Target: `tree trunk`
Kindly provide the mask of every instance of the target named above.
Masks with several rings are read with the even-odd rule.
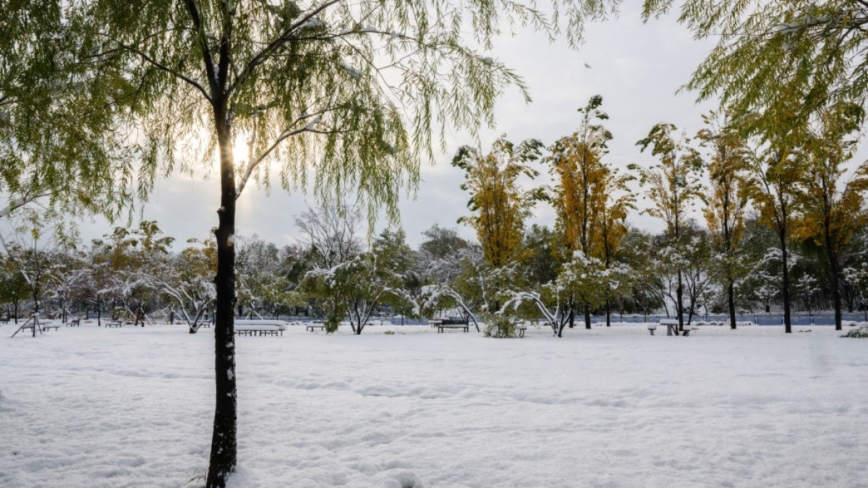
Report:
[[[215,368],[216,400],[209,468],[206,483],[206,488],[225,488],[227,478],[235,469],[237,458],[237,395],[235,370],[234,315],[235,304],[235,252],[234,245],[236,202],[236,194],[231,132],[225,97],[213,101],[220,156],[221,205],[218,211],[219,225],[215,233],[217,245],[216,305],[214,333],[215,343]]]
[[[782,292],[784,312],[784,317],[785,333],[792,333],[790,306],[789,283],[789,275],[787,250],[785,233],[781,232],[779,236],[781,242],[781,246],[783,262],[782,285]]]
[[[841,289],[840,285],[841,281],[840,273],[837,258],[831,249],[829,244],[826,245],[826,252],[832,274],[832,284],[833,300],[835,323],[835,331],[842,331],[842,304]]]
[[[675,305],[678,323],[678,331],[683,333],[683,293],[682,272],[679,270],[677,274],[676,302]]]
[[[605,305],[606,323],[606,327],[610,327],[611,325],[611,307],[609,299],[607,297]]]
[[[584,314],[585,328],[588,330],[592,329],[591,324],[591,316],[589,307],[585,306],[584,309]]]
[[[727,297],[729,310],[730,320],[730,325],[732,330],[736,330],[736,317],[734,299],[734,284],[731,279],[727,287]]]

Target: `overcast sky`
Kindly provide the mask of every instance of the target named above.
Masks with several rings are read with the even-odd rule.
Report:
[[[547,145],[576,130],[579,120],[578,108],[584,106],[593,94],[603,95],[603,109],[611,118],[605,123],[615,137],[610,144],[610,154],[603,160],[615,166],[624,167],[631,162],[648,165],[654,162],[635,145],[658,122],[672,122],[692,136],[701,126],[700,115],[715,107],[709,103],[696,105],[694,93],[675,94],[711,48],[711,43],[694,41],[689,32],[670,16],[644,24],[640,21],[638,1],[625,2],[619,18],[589,26],[585,43],[577,50],[571,49],[565,39],[550,44],[543,35],[527,31],[499,38],[490,56],[506,64],[523,77],[534,101],[527,105],[515,89],[500,100],[497,110],[497,128],[483,131],[482,149],[487,151],[495,138],[504,132],[514,142],[536,137]],[[422,232],[437,223],[442,227],[458,228],[463,236],[474,237],[473,230],[455,221],[466,212],[467,194],[459,189],[464,174],[449,163],[459,145],[475,143],[469,135],[452,132],[449,136],[449,147],[432,162],[423,162],[419,189],[414,199],[404,193],[400,207],[402,224],[411,245],[416,246],[422,241]],[[144,210],[144,218],[154,221],[181,246],[187,238],[206,238],[211,227],[216,227],[219,191],[216,173],[209,177],[178,175],[160,181]],[[255,234],[280,246],[298,241],[294,218],[316,203],[310,194],[288,194],[276,185],[268,196],[262,188],[248,187],[238,201],[237,232],[244,235]],[[81,224],[84,242],[109,232],[111,225],[101,220]],[[664,227],[653,219],[635,212],[630,218],[631,223],[643,229],[658,231]],[[531,222],[552,225],[555,217],[550,207],[540,203]]]

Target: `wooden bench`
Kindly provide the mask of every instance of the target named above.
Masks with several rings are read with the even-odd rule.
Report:
[[[235,335],[263,336],[271,336],[282,335],[287,328],[286,324],[282,321],[264,320],[235,320]]]
[[[465,333],[469,332],[469,324],[465,323],[466,324],[446,323],[442,323],[437,325],[438,333],[443,333],[445,329],[462,329]]]
[[[57,325],[52,322],[42,322],[38,325],[44,330],[47,330],[52,329],[59,330],[59,325]]]
[[[105,321],[103,325],[108,328],[115,327],[121,327],[124,325],[123,321]]]
[[[305,325],[306,331],[314,332],[316,328],[317,329],[324,331],[325,327],[325,325],[320,323],[310,323]]]
[[[80,320],[82,319],[76,318],[74,319],[72,319],[66,323],[66,326],[71,327],[80,327]]]

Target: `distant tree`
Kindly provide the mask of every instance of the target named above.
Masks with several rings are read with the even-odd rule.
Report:
[[[731,329],[736,329],[735,282],[746,272],[746,267],[742,265],[742,256],[738,254],[739,245],[744,233],[744,220],[749,201],[749,194],[747,158],[744,136],[730,124],[728,116],[713,112],[703,117],[706,127],[699,131],[697,138],[710,153],[708,169],[710,188],[708,204],[703,211],[716,257],[716,266],[722,271],[718,274],[725,289]]]
[[[806,168],[804,151],[796,145],[796,134],[775,132],[762,137],[767,139],[761,149],[753,151],[749,160],[751,197],[759,213],[760,221],[774,231],[776,235],[782,269],[780,285],[783,305],[785,333],[792,333],[790,301],[790,250],[788,245],[793,233],[793,223],[797,215],[797,187]]]
[[[522,190],[519,184],[519,177],[535,178],[539,173],[526,164],[541,157],[542,142],[531,139],[524,141],[516,146],[503,135],[493,143],[491,152],[484,155],[478,149],[468,146],[461,146],[451,164],[465,171],[465,182],[461,188],[471,194],[468,206],[473,215],[461,218],[458,222],[467,222],[476,232],[486,261],[496,269],[521,259],[524,222],[534,202],[535,193]]]
[[[410,249],[404,240],[403,231],[394,232],[387,229],[373,241],[371,251],[360,253],[329,268],[318,267],[308,272],[304,280],[303,289],[313,297],[320,299],[326,312],[326,331],[330,333],[336,331],[341,320],[348,316],[353,333],[360,335],[372,316],[385,304],[406,314],[415,314],[412,294],[406,287],[408,280],[408,274],[413,268]]]
[[[569,263],[577,252],[582,253],[586,260],[599,255],[592,252],[600,249],[596,244],[600,239],[600,212],[606,198],[605,180],[607,169],[601,159],[608,151],[607,143],[613,136],[600,122],[608,119],[608,115],[600,109],[602,97],[595,94],[586,105],[578,110],[582,116],[579,129],[570,136],[560,138],[549,148],[550,154],[543,160],[551,166],[550,171],[555,182],[548,196],[556,211],[556,227],[561,237],[563,249],[568,253],[563,260]],[[585,327],[591,329],[590,317],[591,305],[585,302],[574,303],[572,296],[568,304],[571,325],[574,305],[580,305],[584,313]]]
[[[190,238],[186,243],[191,244],[169,260],[163,261],[157,271],[149,276],[150,285],[170,300],[181,319],[187,324],[189,333],[194,334],[207,322],[206,314],[216,298],[216,292],[213,279],[217,263],[217,253],[216,244],[213,239],[202,241]]]
[[[836,330],[841,330],[842,289],[844,282],[842,255],[854,233],[868,222],[868,218],[864,206],[864,194],[868,187],[868,162],[864,162],[850,172],[847,163],[854,155],[864,113],[860,105],[842,103],[828,108],[811,129],[807,138],[806,167],[801,176],[797,197],[801,210],[801,217],[795,221],[794,233],[801,239],[811,239],[822,248],[830,270]]]
[[[563,253],[559,248],[559,240],[555,232],[543,225],[533,224],[525,234],[524,247],[527,251],[528,256],[525,264],[528,274],[528,281],[531,286],[538,287],[554,281],[557,277]]]
[[[595,242],[595,255],[600,256],[606,268],[611,268],[616,262],[617,256],[621,249],[623,240],[629,231],[627,224],[628,211],[635,209],[635,196],[632,190],[628,187],[628,183],[635,179],[632,175],[619,173],[617,169],[607,168],[602,185],[604,189],[604,196],[598,200],[599,229],[598,236]],[[617,299],[626,291],[621,282],[617,284],[611,281],[603,282],[608,288],[605,309],[607,327],[611,325],[611,301]]]
[[[674,125],[662,123],[654,126],[646,137],[637,143],[643,151],[651,146],[651,155],[660,158],[660,164],[647,169],[632,165],[630,167],[638,172],[640,185],[647,187],[647,195],[652,204],[645,212],[664,221],[669,242],[672,252],[678,253],[682,245],[683,232],[687,219],[687,213],[694,203],[704,197],[699,179],[703,162],[698,151],[689,145],[689,139],[683,137],[679,139],[673,134],[677,130]],[[679,324],[679,330],[683,330],[683,288],[682,271],[680,267],[675,269],[676,283],[675,311]],[[682,259],[675,259],[673,263],[683,263]]]
[[[620,248],[615,256],[616,262],[624,264],[631,270],[631,274],[633,286],[630,295],[620,298],[621,308],[646,314],[660,308],[666,308],[666,290],[663,269],[659,266],[658,247],[654,242],[653,236],[646,232],[629,226],[623,237]]]
[[[288,283],[280,268],[281,262],[278,248],[272,243],[263,241],[258,236],[254,235],[249,237],[236,236],[236,277],[239,315],[243,315],[243,307],[247,307],[248,313],[259,315],[260,311],[269,310],[273,312],[287,299],[284,295],[288,288]]]

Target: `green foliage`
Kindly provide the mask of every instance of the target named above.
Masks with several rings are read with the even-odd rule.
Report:
[[[485,326],[484,333],[485,337],[502,338],[516,338],[516,323],[509,316],[502,314],[489,314],[485,316]]]
[[[868,35],[864,27],[868,21],[868,5],[861,1],[843,0],[795,0],[770,2],[758,0],[645,0],[644,18],[659,15],[677,3],[681,4],[680,21],[688,26],[698,39],[717,38],[717,45],[695,71],[686,88],[697,91],[700,99],[720,98],[721,103],[740,115],[760,111],[762,115],[760,122],[764,127],[783,129],[803,125],[811,116],[824,110],[828,105],[843,100],[863,100],[868,90],[868,61],[864,56]]]
[[[524,192],[519,186],[519,177],[535,178],[539,173],[527,164],[540,158],[543,146],[540,141],[533,139],[526,140],[516,146],[503,135],[493,143],[491,152],[485,156],[479,149],[463,145],[452,160],[452,165],[465,171],[465,181],[461,188],[472,195],[467,205],[474,215],[460,218],[458,222],[466,222],[476,230],[486,261],[496,268],[521,260],[524,221],[538,196],[537,192]]]
[[[843,337],[848,338],[868,338],[868,327],[860,327],[853,330],[848,331]]]

